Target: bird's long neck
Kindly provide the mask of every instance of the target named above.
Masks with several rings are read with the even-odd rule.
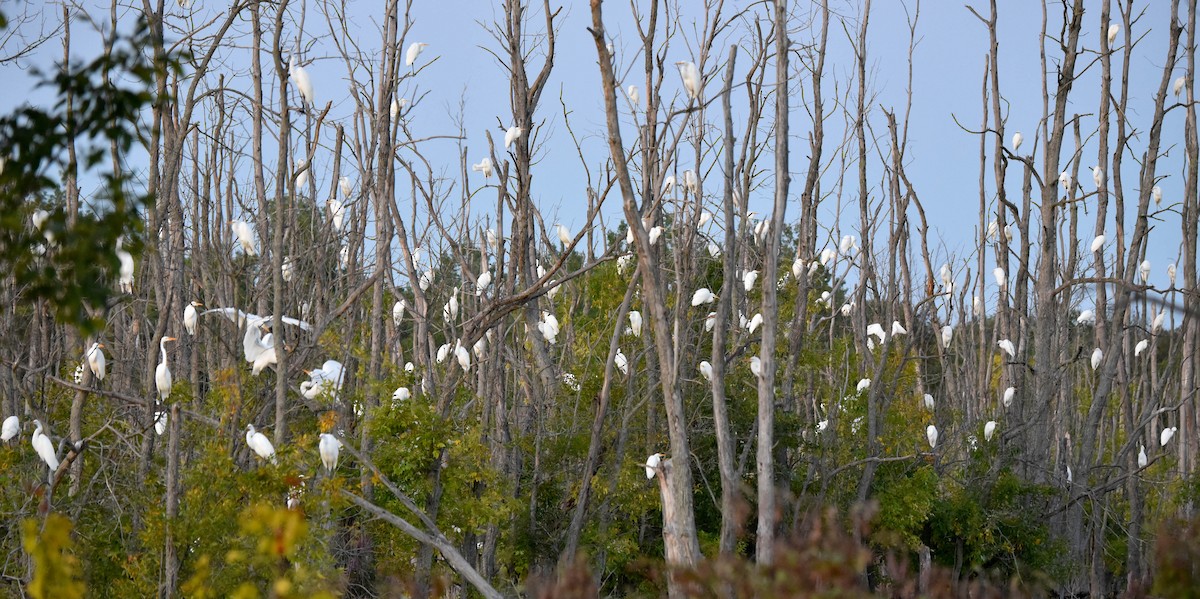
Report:
[[[160,343],[160,353],[161,359],[160,363],[165,365],[167,362],[167,356],[165,348],[165,344],[166,340],[161,338]]]

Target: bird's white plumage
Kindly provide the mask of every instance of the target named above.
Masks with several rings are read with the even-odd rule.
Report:
[[[1160,447],[1165,446],[1169,443],[1176,432],[1178,427],[1169,427],[1163,429],[1160,434]]]
[[[701,92],[702,82],[700,74],[694,63],[689,61],[680,61],[675,64],[678,68],[685,91],[690,99],[694,100],[698,98]]]
[[[715,302],[716,296],[709,288],[701,288],[694,291],[691,301],[691,306],[696,307],[705,304]]]
[[[1093,350],[1090,360],[1092,370],[1096,370],[1101,363],[1103,359],[1103,352],[1101,348],[1098,347]]]
[[[1007,354],[1011,358],[1015,358],[1015,347],[1012,341],[1008,339],[1002,339],[997,342],[997,346]]]
[[[0,426],[0,441],[6,442],[16,437],[19,432],[20,426],[20,421],[17,415],[12,415],[5,419],[2,426]]]
[[[261,458],[270,460],[272,463],[276,463],[275,450],[272,443],[263,433],[256,431],[254,425],[248,424],[246,434],[246,441],[249,447]]]
[[[415,42],[410,44],[406,52],[405,59],[405,65],[410,67],[414,64],[421,53],[428,44],[421,42]]]
[[[1010,407],[1012,402],[1015,395],[1015,387],[1007,387],[1003,393],[1002,402],[1005,408]]]
[[[640,311],[633,310],[629,312],[628,316],[630,329],[634,336],[639,337],[641,336],[643,324],[643,319]]]
[[[752,290],[758,278],[759,274],[759,270],[751,270],[743,273],[742,279],[745,291],[748,293]]]
[[[294,55],[289,62],[289,74],[302,98],[303,102],[313,106],[315,99],[315,93],[313,85],[309,76],[304,68],[296,64]]]
[[[1134,352],[1135,357],[1140,356],[1140,354],[1148,348],[1149,342],[1146,338],[1137,343],[1135,347]]]
[[[926,435],[931,449],[936,448],[938,437],[938,431],[934,424],[929,424],[926,429]]]
[[[50,471],[51,479],[59,466],[59,461],[56,454],[53,441],[47,435],[43,433],[43,426],[40,420],[35,420],[35,430],[31,438],[31,445],[41,460],[46,464]]]
[[[699,370],[702,375],[707,381],[711,382],[713,377],[713,369],[711,363],[707,361],[701,361],[699,365]]]
[[[175,338],[165,336],[160,339],[160,361],[155,370],[155,377],[156,389],[159,395],[161,401],[165,401],[169,398],[173,381],[172,374],[169,368],[167,355],[165,345],[167,341],[175,341]]]
[[[248,222],[240,221],[230,221],[231,228],[236,240],[244,252],[248,256],[258,256],[257,243],[253,229]]]
[[[624,353],[618,349],[614,357],[614,364],[623,375],[628,375],[628,360]]]
[[[336,437],[328,433],[322,433],[319,437],[319,444],[318,448],[322,463],[328,472],[332,472],[336,470],[340,449],[342,444]]]
[[[997,424],[995,421],[988,421],[984,426],[983,432],[984,432],[985,441],[990,441],[994,434]]]
[[[750,369],[753,375],[757,378],[762,376],[762,371],[761,358],[758,356],[754,356],[750,358]]]
[[[515,125],[508,128],[505,135],[504,142],[506,150],[509,150],[514,142],[520,138],[523,132],[523,128]]]
[[[86,354],[86,358],[90,369],[94,376],[99,380],[103,380],[106,375],[106,358],[102,350],[104,346],[96,341],[89,349]]]

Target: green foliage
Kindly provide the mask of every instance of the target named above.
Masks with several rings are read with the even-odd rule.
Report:
[[[126,190],[135,187],[127,172],[100,169],[112,150],[124,156],[139,139],[143,109],[170,99],[153,95],[155,78],[174,62],[152,63],[151,32],[144,19],[128,38],[117,34],[112,50],[84,64],[71,65],[43,79],[42,86],[53,88],[58,103],[48,109],[26,105],[0,119],[0,192],[0,263],[7,265],[17,285],[25,287],[24,300],[48,299],[60,322],[75,324],[90,333],[104,326],[99,313],[108,300],[119,267],[115,251],[122,236],[128,240],[127,250],[138,251],[139,210],[153,198],[150,194],[131,194]],[[55,178],[59,170],[70,172],[77,166],[80,174],[101,178],[101,193],[71,219]],[[27,226],[35,209],[45,208],[49,214],[39,231]],[[72,164],[66,150],[71,143],[78,147],[77,164]]]
[[[37,519],[26,519],[23,525],[24,550],[33,560],[33,576],[27,588],[30,595],[36,599],[72,599],[85,597],[86,588],[82,576],[82,568],[78,559],[73,553],[71,535],[72,525],[68,517],[53,513],[47,516],[44,525],[39,526]]]

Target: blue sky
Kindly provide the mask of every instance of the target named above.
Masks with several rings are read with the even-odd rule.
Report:
[[[953,118],[972,128],[980,124],[980,86],[987,47],[986,29],[961,3],[925,2],[918,22],[907,171],[929,214],[934,251],[968,257],[974,240],[978,199],[978,138],[960,129]],[[485,49],[498,47],[486,28],[502,15],[498,3],[456,0],[441,2],[417,0],[413,8],[413,27],[404,45],[418,40],[429,44],[419,61],[424,70],[400,90],[407,98],[423,98],[407,117],[416,137],[458,134],[460,118],[470,163],[483,156],[487,129],[500,144],[504,126],[511,121],[505,73]],[[591,22],[585,2],[567,2],[561,11],[555,71],[538,113],[543,120],[533,188],[548,223],[560,220],[576,231],[583,224],[586,186],[582,168],[563,119],[563,102],[570,111],[570,122],[594,174],[607,156],[594,48],[587,27]],[[1001,83],[1008,112],[1007,135],[1019,129],[1026,137],[1023,153],[1031,151],[1042,107],[1039,51],[1040,3],[1021,0],[1000,3]],[[904,111],[911,2],[875,1],[869,32],[870,77],[875,109],[870,120],[877,136],[887,131],[879,107]],[[317,104],[334,101],[331,118],[348,124],[352,111],[347,74],[316,1],[306,5],[303,55],[316,88]],[[1146,13],[1134,33],[1147,35],[1136,47],[1131,70],[1131,114],[1140,131],[1146,127],[1163,57],[1168,6],[1161,2],[1137,2],[1135,9]],[[834,2],[840,20],[831,25],[829,58],[824,86],[827,108],[833,115],[827,125],[826,159],[832,160],[845,123],[834,95],[852,84],[854,68],[849,37],[857,26],[858,2]],[[1071,109],[1083,114],[1083,133],[1088,142],[1080,160],[1085,192],[1093,189],[1086,168],[1095,163],[1094,129],[1100,66],[1095,63],[1077,83]],[[1176,146],[1160,165],[1167,205],[1177,199],[1181,186],[1182,111],[1169,115],[1164,147]],[[1179,237],[1179,215],[1167,213],[1151,238],[1154,280],[1165,284],[1165,266],[1176,259]],[[367,56],[378,52],[378,4],[374,2],[351,2],[347,27]],[[625,67],[637,59],[628,3],[606,3],[608,32]],[[694,60],[696,4],[685,3],[669,60]],[[793,94],[792,165],[804,169],[811,126]],[[458,142],[442,140],[427,142],[422,151],[452,178],[457,171]],[[1099,4],[1094,2],[1085,18],[1085,47],[1099,48]],[[76,55],[97,51],[96,37],[85,23],[75,23]],[[1144,136],[1133,141],[1123,177],[1127,185],[1136,184],[1136,160],[1144,149]],[[244,46],[229,50],[224,68],[234,73],[249,64]],[[227,6],[224,2],[196,2],[195,22],[203,22]],[[45,45],[31,62],[49,66],[62,55],[60,43]],[[837,221],[836,198],[828,198],[822,206],[822,227],[831,228]],[[745,64],[745,27],[736,27],[717,47],[740,43]],[[605,210],[608,226],[613,227],[620,215],[619,198],[611,197]],[[318,187],[328,186],[327,155],[316,159]],[[770,201],[766,191],[751,197],[751,209],[765,214]],[[843,233],[857,234],[857,216],[851,210],[842,215]],[[0,108],[40,94],[32,90],[0,98]],[[796,43],[811,43],[817,30],[802,27],[793,33]],[[663,95],[682,92],[674,70],[667,77]],[[1020,170],[1010,165],[1010,195],[1019,195]],[[533,7],[529,33],[541,34],[540,7]],[[30,82],[11,66],[6,69],[13,88]],[[881,175],[875,150],[869,177],[876,187]],[[852,205],[856,193],[851,184],[842,190],[844,204]],[[1090,220],[1081,226],[1084,247],[1091,241]],[[798,196],[804,173],[795,173],[792,199]],[[171,19],[181,20],[183,11],[169,2]],[[1051,30],[1057,33],[1059,13],[1051,7]],[[1058,59],[1052,42],[1048,50],[1052,70]],[[827,192],[837,189],[832,174],[823,185]],[[810,84],[803,78],[792,82],[793,91]],[[789,208],[789,221],[799,216],[795,202]],[[229,85],[245,84],[244,76],[234,75]],[[105,7],[96,4],[98,18],[105,19]],[[493,206],[495,201],[486,193],[482,205]],[[485,183],[472,174],[471,187]],[[1090,62],[1095,54],[1086,54],[1080,64]],[[633,133],[626,119],[626,140]],[[476,216],[491,208],[476,208]]]

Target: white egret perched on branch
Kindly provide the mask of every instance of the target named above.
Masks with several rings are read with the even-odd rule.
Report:
[[[693,100],[698,99],[701,91],[702,82],[700,73],[694,63],[689,61],[679,61],[675,63],[678,68],[684,88],[689,98]]]
[[[59,461],[56,454],[53,442],[48,436],[43,433],[43,426],[40,420],[35,420],[35,430],[31,438],[31,444],[36,453],[49,468],[49,480],[53,482],[53,477],[59,466]]]
[[[630,326],[630,330],[634,336],[639,337],[641,336],[643,324],[643,319],[641,313],[635,310],[629,312],[628,317]]]
[[[169,416],[167,410],[159,410],[155,412],[154,421],[154,427],[156,435],[160,436],[166,432],[169,421]]]
[[[661,236],[664,230],[662,226],[653,226],[648,231],[649,244],[653,246],[657,243],[658,240]]]
[[[490,157],[484,157],[480,162],[472,165],[472,170],[475,172],[480,172],[486,178],[490,178],[493,173],[493,164]]]
[[[629,100],[636,110],[637,106],[638,108],[640,98],[639,94],[639,90],[637,86],[632,84],[627,87],[626,92]]]
[[[1185,77],[1181,76],[1174,81],[1173,88],[1173,93],[1177,98],[1181,93],[1185,83]]]
[[[709,288],[700,288],[694,292],[691,301],[691,306],[696,307],[705,304],[711,303],[716,300],[716,296]]]
[[[988,421],[984,426],[983,432],[984,432],[985,441],[990,441],[994,434],[997,424],[995,421]]]
[[[742,277],[744,288],[747,293],[751,292],[756,282],[759,275],[759,270],[751,270],[744,273]]]
[[[949,325],[945,325],[941,330],[941,338],[942,344],[944,349],[949,347],[951,343],[953,336],[953,328]]]
[[[124,293],[132,293],[133,287],[135,268],[135,263],[131,254],[123,248],[122,242],[118,240],[117,248],[115,252],[117,256],[119,264],[119,288]]]
[[[565,250],[572,240],[572,236],[569,230],[564,225],[555,223],[558,238],[564,249]]]
[[[523,132],[523,128],[515,125],[507,128],[504,140],[505,149],[509,151],[513,142],[520,138]]]
[[[6,418],[0,428],[0,441],[6,442],[16,437],[20,429],[20,421],[17,415],[13,415]]]
[[[411,391],[406,387],[399,387],[393,392],[392,397],[393,401],[407,401],[411,396]]]
[[[1097,165],[1092,168],[1093,181],[1097,189],[1100,189],[1104,187],[1104,172],[1102,168]]]
[[[334,435],[327,433],[322,433],[319,437],[319,452],[323,465],[330,474],[336,469],[340,450],[342,443]]]
[[[343,230],[345,219],[345,207],[343,203],[335,198],[329,198],[326,203],[326,211],[327,217],[330,221],[335,231],[339,233]]]
[[[1148,457],[1144,448],[1144,444],[1139,444],[1139,452],[1137,462],[1139,468],[1145,468],[1148,464]]]
[[[405,59],[405,65],[411,67],[428,44],[421,42],[415,42],[410,44],[406,52]]]
[[[762,325],[764,318],[761,313],[756,313],[751,317],[747,323],[746,327],[748,334],[753,334],[758,327]]]
[[[856,388],[856,393],[862,392],[870,387],[872,381],[868,378],[863,378],[857,383]]]
[[[230,220],[229,224],[237,242],[241,247],[247,256],[258,256],[257,243],[253,229],[250,224],[244,221],[236,220]]]
[[[622,375],[628,375],[628,360],[624,353],[619,348],[614,358],[614,363]]]
[[[1103,246],[1106,241],[1106,236],[1102,234],[1095,237],[1091,244],[1090,248],[1093,253],[1101,250]]]
[[[198,319],[198,315],[197,308],[203,307],[203,303],[199,301],[191,301],[185,308],[183,316],[183,322],[186,332],[191,336],[195,335]]]
[[[1161,187],[1156,185],[1152,189],[1152,196],[1155,202],[1156,206],[1161,205],[1163,195]]]
[[[713,369],[711,363],[707,361],[701,361],[699,365],[699,370],[702,375],[707,381],[711,382],[713,377]]]
[[[1093,310],[1085,309],[1079,315],[1076,320],[1076,324],[1094,324],[1096,319]]]
[[[1108,29],[1107,34],[1107,41],[1109,46],[1111,47],[1118,35],[1121,29],[1121,25],[1117,23],[1113,23]]]
[[[760,378],[762,374],[761,358],[758,356],[753,356],[750,360],[750,369],[752,373],[756,378]]]
[[[1012,139],[1012,150],[1015,154],[1019,149],[1020,146],[1023,141],[1023,137],[1022,133],[1018,131],[1013,134]]]
[[[1160,434],[1160,446],[1166,446],[1170,441],[1177,430],[1177,427],[1169,427],[1162,430]]]
[[[256,431],[254,424],[248,424],[245,438],[249,447],[261,458],[270,460],[273,464],[276,463],[275,450],[271,442],[263,433]]]
[[[1007,354],[1011,358],[1015,358],[1015,349],[1014,345],[1012,341],[1008,339],[1002,339],[997,342],[997,346]]]
[[[938,436],[938,432],[934,424],[929,424],[926,429],[926,435],[931,449],[935,449],[937,444]]]
[[[1135,357],[1138,357],[1148,347],[1149,343],[1148,339],[1143,339],[1137,343],[1135,347],[1134,352]]]
[[[1103,352],[1101,348],[1098,347],[1094,349],[1091,355],[1090,361],[1092,370],[1096,370],[1101,363],[1103,359]]]
[[[491,286],[493,276],[490,270],[483,270],[478,277],[476,283],[476,296],[481,297],[486,290]]]
[[[1005,408],[1010,407],[1012,402],[1015,395],[1015,387],[1007,387],[1003,393],[1002,402]]]
[[[300,384],[301,395],[310,400],[329,390],[335,395],[339,390],[343,382],[344,369],[342,364],[336,360],[326,360],[321,367],[306,372],[309,376],[309,381],[305,381]]]
[[[303,102],[313,106],[315,98],[314,87],[305,69],[301,66],[297,65],[294,54],[289,61],[289,77],[294,80],[296,86],[302,98]]]
[[[161,359],[155,370],[155,381],[160,400],[165,402],[170,396],[173,380],[171,372],[169,368],[167,355],[165,345],[168,341],[177,341],[174,337],[163,336],[160,340],[160,351]]]
[[[667,456],[661,453],[655,453],[648,457],[645,464],[645,470],[647,479],[653,479],[657,470],[660,466],[662,459]]]
[[[106,359],[102,350],[105,346],[103,344],[96,342],[89,349],[86,354],[87,361],[90,369],[95,377],[99,380],[104,380],[106,373]]]

